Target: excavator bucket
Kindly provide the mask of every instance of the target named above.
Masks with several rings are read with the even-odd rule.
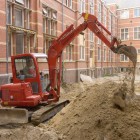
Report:
[[[25,109],[11,108],[0,108],[0,125],[13,124],[18,124],[27,123],[28,121],[28,111]]]
[[[134,66],[135,67],[136,67],[137,57],[137,53],[136,48],[132,46],[120,45],[116,48],[115,49],[115,53],[122,54],[126,55],[132,62]]]

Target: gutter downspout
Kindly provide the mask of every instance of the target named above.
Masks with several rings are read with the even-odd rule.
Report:
[[[64,30],[64,0],[62,0],[62,33]],[[63,51],[61,56],[62,62],[62,76],[61,77],[63,83],[64,81],[64,66],[63,55]]]
[[[6,23],[5,21],[6,29],[6,74],[8,74],[8,51],[9,53],[8,44],[8,35],[7,22],[7,0],[5,1],[5,5],[6,17]]]

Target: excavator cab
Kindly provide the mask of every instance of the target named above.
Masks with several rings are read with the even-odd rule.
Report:
[[[14,56],[12,56],[12,65],[13,79],[13,83],[28,82],[30,82],[33,92],[33,94],[38,94],[42,95],[42,92],[45,92],[45,87],[44,83],[47,84],[48,84],[48,76],[42,72],[41,65],[43,65],[46,61],[47,63],[47,55],[43,54],[38,54],[35,53],[31,54],[25,54]]]

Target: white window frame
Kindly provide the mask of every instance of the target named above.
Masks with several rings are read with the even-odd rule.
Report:
[[[24,27],[24,14],[23,9],[19,8],[20,7],[15,7],[14,9],[14,13],[15,15],[15,10],[18,10],[22,12],[22,25],[17,27]],[[15,20],[15,24],[16,26],[16,22]],[[15,19],[16,21],[16,18]]]
[[[94,0],[90,0],[90,3],[89,7],[90,5],[89,12],[89,13],[93,15],[94,13]]]
[[[25,7],[28,8],[29,8],[29,0],[25,0]]]
[[[128,19],[129,17],[129,9],[123,9],[125,10],[121,10],[120,13],[120,19]]]
[[[24,5],[24,0],[15,0],[15,2],[19,3]]]
[[[102,14],[101,16],[102,12],[101,14],[102,10],[102,7],[101,2],[98,1],[98,11],[97,9],[98,13],[98,21],[100,21],[101,23],[102,18]]]
[[[79,0],[79,5],[80,3],[79,11],[81,15],[84,11],[85,13],[85,0]]]
[[[80,60],[85,60],[85,46],[83,45],[78,46],[80,47]]]
[[[121,40],[129,40],[129,28],[122,28],[120,30],[120,36]],[[124,29],[124,34],[123,32],[124,36],[124,39],[122,39],[122,34],[121,36],[122,32],[121,30],[123,30]],[[128,29],[128,34],[127,34],[128,36],[128,37],[124,35],[127,33],[127,32],[126,33],[125,29]]]
[[[140,49],[137,49],[137,54],[140,54]]]
[[[134,8],[134,12],[133,15],[134,13],[134,18],[140,17],[140,8]],[[135,15],[135,10],[139,10],[139,15],[137,15],[139,16]]]
[[[103,52],[104,54],[103,53],[104,58],[104,62],[106,62],[106,46],[104,46],[104,50]]]
[[[120,62],[129,62],[129,58],[125,55],[124,54],[120,54]],[[123,56],[123,61],[122,59]]]
[[[98,38],[97,43],[99,45],[101,45],[101,41],[102,42],[100,38]]]
[[[97,59],[100,63],[101,59],[101,48],[99,46],[97,51],[98,51],[97,55],[98,54],[97,58],[99,59]]]
[[[107,26],[107,11],[105,7],[104,6],[104,10],[103,14],[104,14],[103,18],[103,22],[105,27]]]
[[[73,61],[73,55],[74,45],[71,45],[71,44],[67,46],[66,49],[66,60],[69,61]]]
[[[9,10],[10,14],[9,13],[10,17],[10,23],[8,23],[7,19],[8,17],[8,15],[5,16],[7,16],[6,21],[7,25],[8,24],[12,24],[12,8],[10,4],[7,4],[7,10],[8,10],[8,6],[10,6],[10,12]],[[8,13],[8,11],[6,12]]]
[[[108,57],[108,61],[111,62],[111,50],[109,49],[108,53],[109,53]]]
[[[112,20],[112,14],[113,13],[109,12],[109,16],[108,23],[108,28],[111,33],[111,28],[112,24],[111,26]]]
[[[29,29],[30,29],[30,15],[29,17],[30,12],[29,11],[25,11],[26,13],[26,28]]]
[[[138,38],[138,34],[140,34],[140,26],[138,27],[134,27],[133,30],[133,39],[136,40],[140,40],[140,38]],[[137,31],[137,38],[135,38],[135,28],[139,28],[139,31]]]
[[[91,30],[90,33],[90,42],[94,42],[94,34]]]
[[[72,0],[64,0],[67,2],[63,4],[66,4],[64,5],[72,9]]]

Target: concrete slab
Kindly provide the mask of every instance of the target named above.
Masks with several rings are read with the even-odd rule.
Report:
[[[82,82],[88,82],[92,83],[93,81],[91,77],[86,75],[80,74],[80,78]]]

